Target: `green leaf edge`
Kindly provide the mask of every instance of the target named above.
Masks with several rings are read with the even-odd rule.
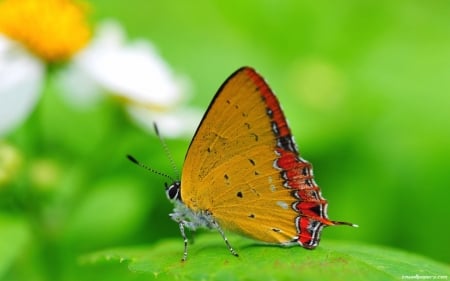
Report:
[[[89,254],[80,258],[80,262],[84,265],[99,265],[104,262],[113,262],[126,263],[131,272],[152,276],[158,280],[261,280],[314,280],[381,280],[398,280],[405,276],[423,275],[430,276],[448,276],[450,272],[448,265],[443,264],[428,258],[415,254],[391,248],[352,242],[342,242],[327,240],[323,241],[319,247],[311,252],[300,247],[285,247],[261,244],[235,235],[229,235],[229,239],[236,248],[240,256],[236,258],[229,253],[219,235],[209,234],[203,234],[198,237],[194,244],[189,245],[189,256],[186,262],[180,262],[183,251],[182,239],[173,238],[160,241],[152,245],[110,249]]]

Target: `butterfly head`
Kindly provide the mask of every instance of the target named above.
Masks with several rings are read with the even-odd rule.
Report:
[[[129,160],[137,165],[142,167],[154,173],[167,178],[171,180],[172,184],[170,185],[166,183],[165,184],[166,194],[168,198],[171,202],[180,201],[181,201],[181,183],[179,180],[175,180],[171,177],[170,176],[153,169],[140,162],[130,155],[126,155]]]
[[[181,182],[179,181],[174,181],[171,185],[165,184],[166,190],[166,194],[168,199],[172,202],[177,201],[181,201]]]

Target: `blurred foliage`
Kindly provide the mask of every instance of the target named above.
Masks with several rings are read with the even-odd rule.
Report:
[[[189,77],[193,86],[193,104],[206,109],[213,95],[225,78],[241,65],[253,66],[266,78],[280,99],[303,157],[314,164],[316,179],[329,203],[329,214],[332,219],[351,221],[360,225],[360,229],[338,228],[326,229],[321,238],[381,244],[420,254],[445,263],[450,262],[448,218],[450,175],[447,162],[450,157],[450,80],[447,76],[450,72],[450,2],[446,1],[203,1],[117,1],[91,0],[93,21],[108,18],[118,19],[133,38],[143,37],[151,41],[176,71]],[[103,277],[112,280],[127,276],[117,268],[100,271],[80,267],[76,260],[81,254],[113,247],[156,243],[163,238],[176,237],[180,240],[178,226],[169,219],[170,205],[165,199],[163,178],[136,168],[124,156],[130,153],[154,168],[172,174],[172,169],[158,139],[136,128],[116,104],[108,101],[86,111],[79,111],[66,105],[56,93],[50,79],[43,98],[27,123],[0,143],[3,158],[8,164],[8,177],[0,177],[0,280],[74,280]],[[167,144],[180,168],[190,140],[167,140]]]

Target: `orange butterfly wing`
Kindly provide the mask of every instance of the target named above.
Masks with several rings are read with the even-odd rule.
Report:
[[[312,177],[311,165],[299,157],[297,150],[279,103],[267,84],[252,68],[244,67],[235,72],[221,87],[211,103],[189,147],[182,172],[181,185],[181,201],[195,213],[209,212],[222,228],[235,231],[264,242],[287,244],[298,242],[306,248],[314,248],[318,243],[321,229],[325,226],[341,223],[328,220],[326,212],[327,202],[322,196]]]

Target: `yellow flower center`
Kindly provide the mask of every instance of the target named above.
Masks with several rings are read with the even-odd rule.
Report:
[[[80,49],[85,46],[91,35],[91,31],[86,19],[86,13],[87,7],[69,0],[0,0],[0,32],[12,39],[20,42],[38,56],[49,62],[65,60],[69,58]]]

